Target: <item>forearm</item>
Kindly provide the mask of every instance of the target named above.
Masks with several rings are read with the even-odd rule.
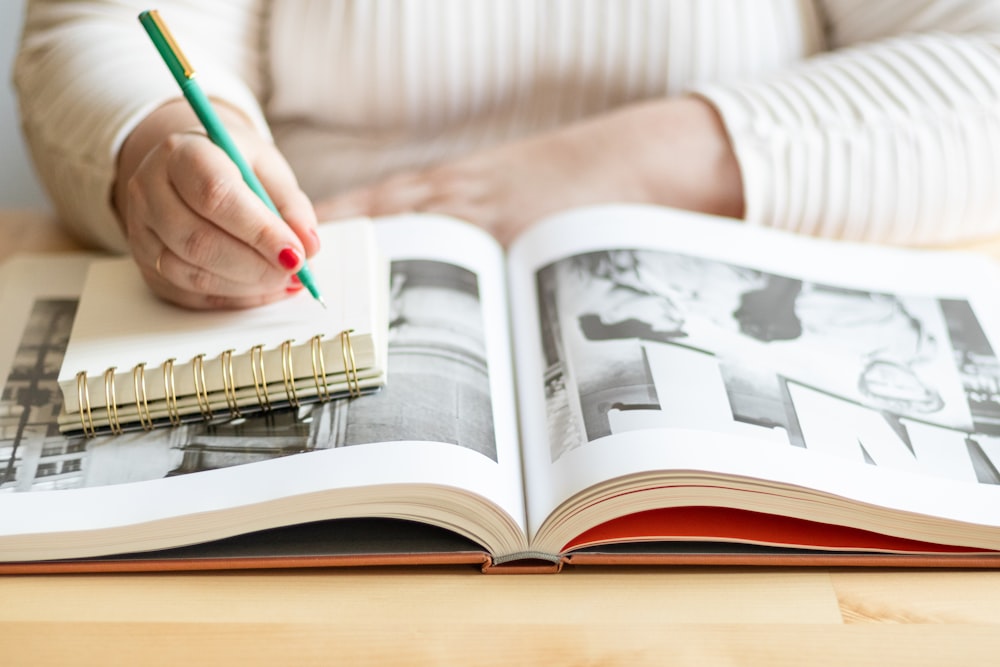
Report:
[[[741,217],[743,205],[740,172],[725,132],[713,108],[701,98],[676,97],[635,104],[579,122],[424,169],[399,173],[381,182],[319,202],[316,209],[323,220],[358,215],[380,216],[415,211],[442,213],[474,223],[492,233],[501,243],[508,244],[536,221],[566,209],[597,204],[629,202],[664,205],[732,217]]]
[[[624,109],[610,118],[612,135],[619,130],[627,144],[634,148],[635,177],[645,191],[641,199],[659,204],[735,218],[743,217],[743,187],[739,165],[720,117],[712,105],[698,97],[691,96],[647,102]]]
[[[741,167],[748,222],[809,234],[868,241],[913,244],[943,243],[1000,233],[1000,192],[990,178],[1000,164],[1000,38],[991,33],[939,34],[912,34],[826,54],[763,80],[701,87],[700,91],[721,111]]]
[[[151,112],[180,93],[135,17],[145,5],[124,0],[95,0],[72,2],[33,0],[28,3],[23,36],[14,71],[25,135],[39,175],[49,192],[59,216],[80,238],[91,244],[122,251],[125,247],[112,204],[112,190],[121,142]],[[201,70],[201,81],[206,93],[244,109],[266,133],[266,127],[255,97],[260,86],[257,50],[262,8],[258,0],[209,4],[176,0],[160,5],[176,37],[185,43],[185,51]]]

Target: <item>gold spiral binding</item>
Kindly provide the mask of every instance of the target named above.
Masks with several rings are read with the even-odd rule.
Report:
[[[152,430],[155,426],[149,404],[146,383],[146,362],[141,362],[132,369],[136,411],[139,423],[145,432]],[[325,402],[333,397],[328,381],[322,342],[323,334],[310,338],[310,346],[313,376],[318,400]],[[168,358],[162,365],[165,411],[171,425],[179,427],[183,422],[179,409],[174,370],[176,358]],[[262,410],[269,412],[272,408],[265,372],[264,345],[256,345],[250,349],[252,375],[257,399]],[[347,390],[351,397],[362,396],[355,355],[351,339],[352,328],[340,332],[341,348]],[[97,434],[90,397],[86,371],[80,371],[76,377],[80,420],[83,433],[88,438]],[[191,359],[196,400],[203,417],[208,420],[213,416],[206,377],[204,355],[200,354]],[[220,357],[224,393],[232,418],[240,417],[233,361],[234,349],[224,351]],[[111,367],[104,372],[105,394],[105,406],[110,432],[119,435],[124,431],[120,418],[116,392],[115,367]],[[300,404],[296,389],[292,352],[294,340],[289,338],[280,345],[282,378],[289,405],[298,408]]]
[[[318,334],[310,340],[311,355],[313,375],[318,398],[322,403],[330,400],[331,396],[326,376],[325,361],[322,349],[321,342],[322,334]]]
[[[238,406],[232,358],[234,350],[230,349],[223,352],[220,358],[222,369],[223,390],[230,413],[231,417],[234,419],[242,417]]]
[[[345,371],[345,375],[348,389],[351,397],[359,397],[361,393],[357,370],[355,357],[351,340],[350,334],[354,329],[348,329],[341,332],[340,336],[341,340],[341,346]]]
[[[266,412],[271,410],[270,398],[268,394],[264,364],[263,345],[257,345],[251,348],[250,353],[251,370],[256,394],[258,402],[262,410]]]
[[[121,423],[119,418],[115,382],[115,375],[116,367],[110,367],[104,372],[105,394],[105,408],[109,426],[111,433],[117,435],[122,433]]]
[[[281,344],[282,372],[284,387],[289,404],[293,407],[298,408],[300,404],[297,395],[295,387],[295,379],[292,358],[292,345],[294,340],[290,339],[285,341]]]
[[[76,374],[78,401],[80,417],[83,432],[86,437],[93,437],[96,433],[90,402],[86,371],[81,371]]]
[[[145,362],[141,362],[133,368],[133,385],[137,411],[140,424],[145,432],[153,429],[153,423],[148,404],[145,377]]]
[[[209,420],[211,417],[211,406],[208,393],[204,367],[204,354],[198,354],[192,360],[192,367],[194,382],[195,393],[198,404],[204,419]]]
[[[175,358],[169,358],[162,364],[165,402],[167,414],[171,425],[178,426],[182,423],[180,414],[178,409],[176,387],[174,373],[174,368]]]

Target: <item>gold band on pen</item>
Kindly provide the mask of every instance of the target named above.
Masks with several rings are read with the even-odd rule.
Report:
[[[189,79],[194,78],[196,72],[179,47],[172,34],[161,18],[157,10],[149,10],[148,14],[150,18],[154,23],[181,66],[185,76]]]

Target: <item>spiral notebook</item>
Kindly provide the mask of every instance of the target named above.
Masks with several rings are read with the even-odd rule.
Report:
[[[205,312],[182,309],[158,299],[147,288],[131,258],[96,260],[89,268],[58,379],[64,402],[59,421],[60,432],[90,435],[175,426],[195,420],[234,419],[250,413],[296,406],[300,403],[356,395],[379,388],[386,380],[389,291],[387,262],[379,254],[371,220],[363,219],[320,225],[321,251],[309,262],[327,306],[326,310],[304,290],[296,297],[262,307],[239,311]]]

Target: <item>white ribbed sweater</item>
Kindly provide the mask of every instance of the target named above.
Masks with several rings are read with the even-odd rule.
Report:
[[[650,97],[698,91],[721,112],[742,169],[747,221],[811,234],[892,242],[936,242],[1000,232],[1000,51],[1000,2],[989,0],[240,0],[207,2],[159,2],[159,7],[210,94],[243,108],[283,149],[308,194],[320,198],[401,169],[423,165]],[[125,247],[109,203],[115,156],[125,136],[145,114],[179,92],[135,19],[146,2],[111,1],[60,2],[35,0],[29,4],[22,46],[15,69],[25,131],[39,172],[62,218],[84,238],[112,249]]]

